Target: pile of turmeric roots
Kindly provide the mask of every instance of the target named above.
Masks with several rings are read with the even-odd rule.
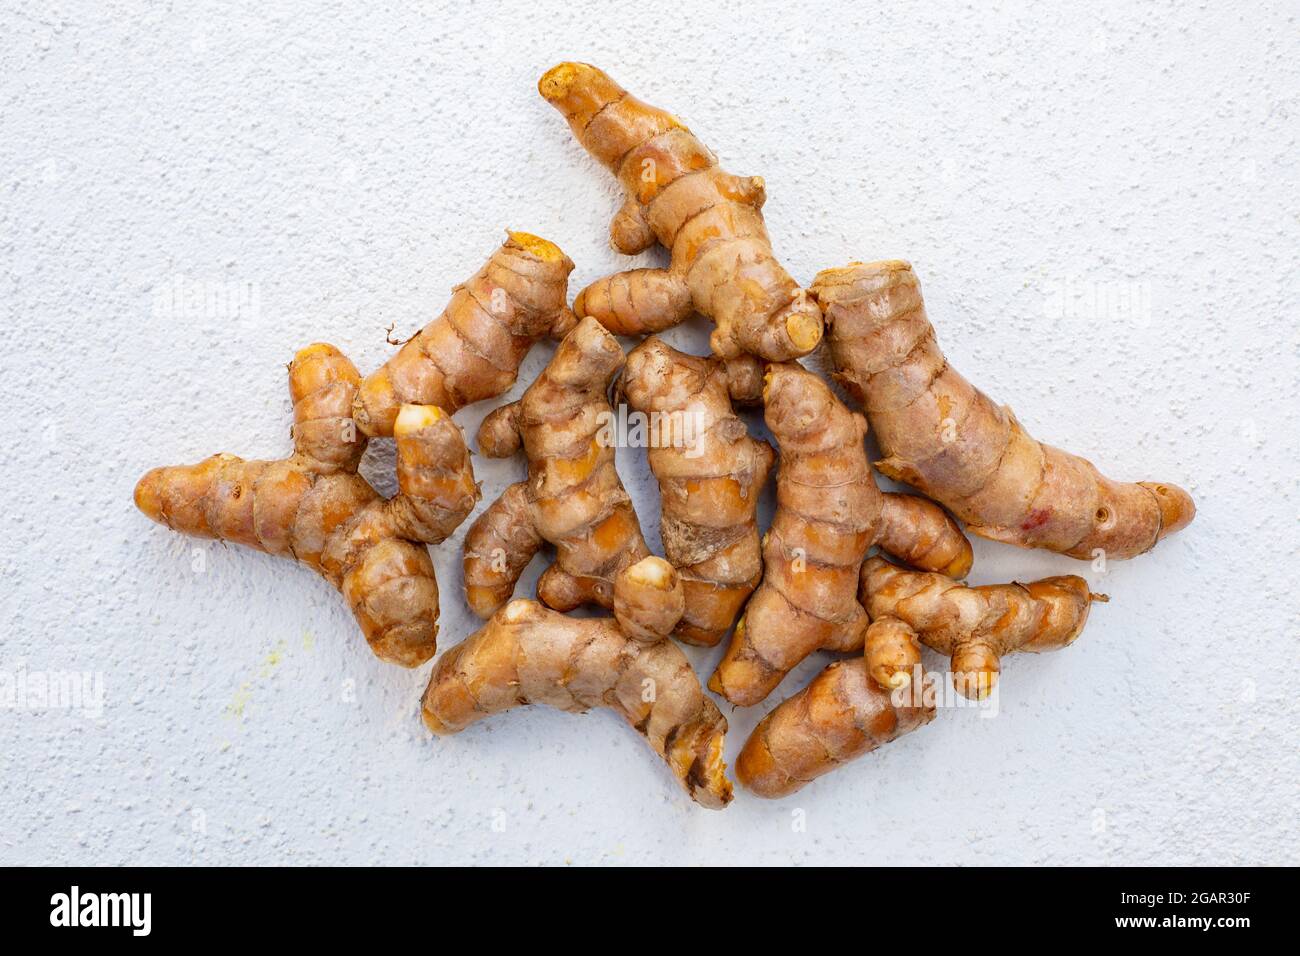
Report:
[[[614,248],[631,255],[658,243],[671,254],[667,268],[626,271],[594,282],[568,303],[569,258],[551,241],[513,231],[476,274],[456,288],[444,311],[367,378],[335,347],[316,343],[299,352],[289,367],[294,453],[279,461],[247,461],[223,453],[195,465],[154,469],[138,482],[134,501],[147,516],[185,534],[234,541],[315,568],[344,594],[376,656],[412,668],[434,658],[440,598],[427,545],[441,543],[474,511],[480,495],[455,411],[508,391],[529,348],[544,338],[559,341],[550,363],[519,399],[488,414],[476,437],[480,455],[526,457],[528,474],[479,513],[464,539],[464,599],[488,624],[439,658],[423,698],[423,720],[435,734],[451,734],[499,711],[537,702],[570,711],[610,707],[641,733],[696,803],[720,809],[733,797],[722,755],[727,722],[675,641],[711,647],[731,637],[707,688],[733,705],[757,705],[812,651],[846,654],[760,722],[736,762],[739,782],[759,796],[777,797],[932,720],[936,678],[970,699],[991,693],[1006,654],[1060,649],[1079,637],[1096,596],[1077,575],[977,588],[961,584],[973,561],[966,534],[1091,560],[1133,558],[1191,522],[1195,508],[1187,492],[1169,483],[1112,481],[1081,457],[1043,444],[947,363],[928,320],[917,275],[905,261],[856,262],[823,271],[803,289],[776,259],[763,221],[764,181],[730,174],[677,117],[636,99],[593,65],[563,62],[540,78],[539,93],[561,113],[584,148],[618,177],[627,195],[609,230]],[[615,465],[614,400],[657,423],[647,461],[660,487],[663,558],[652,556]],[[398,493],[385,500],[357,472],[367,439],[395,438]],[[683,354],[654,335],[698,314],[713,323],[710,357]],[[513,596],[524,567],[547,545],[555,555],[531,601]],[[796,360],[820,348],[858,411]],[[880,491],[864,443],[870,425],[885,457],[874,467],[920,495]],[[736,405],[758,404],[777,447],[750,436]],[[755,508],[775,467],[777,510],[764,535]],[[921,668],[921,644],[950,660],[950,673],[938,679]],[[609,608],[613,617],[568,617],[581,604]],[[615,336],[646,336],[627,355]]]

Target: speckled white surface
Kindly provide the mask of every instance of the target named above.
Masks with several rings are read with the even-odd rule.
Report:
[[[3,269],[1,387],[8,412],[0,670],[12,683],[75,669],[103,680],[102,714],[26,706],[0,708],[0,863],[1296,863],[1297,451],[1297,167],[1300,100],[1296,3],[1100,3],[1059,10],[969,3],[684,6],[606,3],[585,14],[574,4],[127,3],[7,3],[0,17],[0,247]],[[605,243],[616,191],[534,90],[538,74],[566,57],[598,62],[636,92],[683,115],[734,172],[767,178],[767,218],[781,257],[799,279],[853,258],[909,257],[916,265],[949,358],[1042,438],[1089,455],[1114,476],[1184,483],[1200,503],[1196,524],[1149,555],[1098,574],[1070,559],[977,544],[976,583],[1079,571],[1112,596],[1071,650],[1009,661],[996,720],[960,710],[780,803],[740,796],[721,814],[694,809],[639,739],[607,712],[580,717],[533,708],[498,717],[454,739],[431,740],[415,715],[428,668],[406,673],[372,658],[339,596],[310,572],[262,554],[184,539],[148,522],[131,506],[132,483],[150,465],[196,460],[214,451],[278,457],[288,446],[284,365],[301,344],[330,340],[368,371],[389,355],[385,327],[404,338],[443,307],[449,287],[475,270],[508,225],[554,238],[577,261],[573,289],[626,264]],[[257,285],[259,310],[232,319],[160,312],[154,295],[177,275],[192,283]],[[444,592],[443,646],[473,626],[459,595],[461,534],[436,554]],[[657,500],[639,452],[619,460],[656,547]],[[489,501],[523,464],[476,460]],[[731,713],[730,758],[766,708]],[[770,701],[789,695],[827,662],[822,656],[799,669]],[[1104,300],[1063,309],[1054,296],[1067,287]],[[547,358],[541,348],[526,363],[520,390]],[[702,348],[705,330],[692,327],[674,341]],[[471,431],[492,402],[458,416]],[[382,477],[386,460],[376,448],[367,470]],[[721,654],[692,652],[702,672]]]

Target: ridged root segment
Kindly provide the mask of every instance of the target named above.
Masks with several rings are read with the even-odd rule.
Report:
[[[818,308],[774,257],[761,211],[766,195],[761,177],[737,177],[720,168],[712,152],[673,115],[635,98],[594,65],[568,62],[553,67],[539,81],[539,93],[560,111],[585,149],[619,178],[627,197],[610,227],[613,246],[629,255],[642,251],[656,240],[672,254],[668,270],[640,270],[596,282],[580,295],[575,309],[604,323],[613,331],[631,334],[660,331],[685,319],[694,309],[715,322],[712,349],[724,359],[748,352],[779,362],[809,354],[822,339],[822,318]]]
[[[434,405],[451,414],[468,404],[503,394],[514,384],[520,364],[533,344],[544,337],[561,338],[576,322],[566,304],[568,276],[574,264],[554,243],[528,233],[509,231],[505,242],[469,280],[455,287],[450,301],[441,314],[402,346],[396,355],[362,382],[352,413],[360,429],[369,435],[391,435],[399,408],[404,404]]]
[[[445,654],[437,663],[422,702],[422,716],[429,729],[439,735],[454,734],[487,716],[529,704],[542,704],[575,713],[603,706],[622,716],[667,764],[676,780],[698,804],[713,809],[725,807],[732,797],[732,786],[726,776],[723,755],[727,722],[712,701],[705,695],[685,655],[671,642],[644,643],[630,638],[610,619],[573,619],[530,601],[515,600],[496,613],[487,625]]]
[[[860,651],[869,619],[857,597],[859,569],[869,549],[876,544],[937,571],[964,573],[970,566],[970,548],[957,526],[935,505],[915,499],[905,502],[886,497],[878,490],[865,451],[866,420],[843,405],[820,378],[795,364],[769,365],[765,393],[765,418],[781,449],[777,486],[777,510],[763,545],[763,582],[750,601],[708,686],[737,705],[751,705],[765,698],[794,666],[815,650]]]
[[[479,616],[490,616],[512,593],[519,576],[544,541],[556,547],[556,561],[538,580],[538,598],[556,610],[568,610],[589,602],[613,609],[615,580],[620,572],[649,554],[635,512],[615,468],[614,413],[606,396],[612,379],[626,359],[616,339],[592,318],[585,318],[561,341],[551,362],[515,405],[498,409],[485,419],[479,433],[479,448],[487,454],[510,454],[522,446],[528,461],[528,480],[511,488],[477,520],[466,538],[465,573],[467,600]]]
[[[465,519],[478,497],[468,453],[459,430],[439,408],[408,406],[402,410],[397,434],[399,494],[387,502],[355,472],[366,443],[349,417],[359,378],[353,365],[333,346],[318,344],[299,351],[290,367],[290,390],[294,405],[294,455],[278,461],[245,461],[233,455],[216,455],[196,465],[159,468],[148,472],[136,486],[135,503],[148,517],[184,534],[233,542],[272,554],[293,558],[319,572],[344,594],[373,652],[383,660],[410,667],[429,661],[436,649],[438,589],[425,543],[439,543]]]
[[[914,486],[952,510],[974,534],[1018,546],[1043,548],[1080,558],[1129,558],[1149,550],[1161,539],[1187,526],[1196,514],[1191,496],[1174,485],[1148,482],[1122,483],[1105,478],[1088,460],[1033,440],[1006,406],[998,406],[946,363],[925,311],[919,283],[908,262],[884,261],[822,271],[810,289],[826,313],[832,355],[841,379],[860,398],[886,458],[876,466],[887,476]]]
[[[900,702],[870,679],[865,659],[854,659],[831,664],[804,689],[780,704],[759,723],[742,749],[736,764],[737,780],[750,791],[764,798],[778,798],[790,795],[818,777],[928,723],[935,715],[933,699],[920,691],[921,683],[900,693]]]
[[[1085,580],[1074,575],[1051,577],[1023,585],[1018,583],[969,587],[937,574],[908,571],[874,556],[864,564],[861,574],[861,598],[873,620],[901,622],[931,648],[950,657],[955,688],[966,697],[978,700],[990,693],[999,678],[1001,657],[1016,652],[1045,652],[1070,645],[1083,630],[1092,601],[1106,601],[1106,596],[1092,594]],[[867,647],[866,659],[872,675],[892,671],[898,645],[884,641]]]
[[[731,378],[727,367],[715,360],[686,355],[652,336],[630,353],[621,384],[631,407],[644,416],[650,468],[658,480],[661,497],[661,534],[667,559],[680,573],[686,597],[685,614],[675,633],[687,643],[714,646],[729,632],[742,606],[760,580],[762,568],[755,509],[775,456],[769,445],[749,437],[745,423],[735,415],[729,395]]]

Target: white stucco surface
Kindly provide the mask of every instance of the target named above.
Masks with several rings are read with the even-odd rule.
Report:
[[[1295,2],[1034,5],[950,3],[715,5],[578,4],[9,3],[0,15],[0,383],[7,412],[0,670],[13,690],[0,709],[0,863],[1300,863],[1297,841],[1297,413],[1300,71]],[[536,77],[561,58],[595,61],[638,94],[683,116],[734,172],[767,178],[767,219],[779,255],[798,279],[852,259],[910,258],[951,361],[1042,439],[1088,455],[1114,477],[1179,482],[1197,497],[1197,522],[1147,556],[1098,571],[1067,558],[977,543],[976,584],[1077,572],[1111,597],[1068,651],[1008,659],[996,719],[961,709],[779,803],[740,794],[721,814],[694,808],[640,739],[608,712],[577,717],[536,707],[498,716],[455,738],[432,740],[416,716],[429,668],[407,673],[372,657],[340,596],[310,571],[244,549],[183,538],[149,522],[132,506],[132,484],[151,465],[195,461],[215,451],[276,458],[289,447],[285,362],[310,341],[334,342],[367,371],[431,317],[512,226],[555,239],[577,262],[571,289],[631,263],[606,246],[617,190],[535,92]],[[213,317],[160,307],[159,293],[178,279],[189,287],[256,289],[256,307]],[[477,626],[460,597],[462,532],[435,553],[443,590],[442,645],[451,646]],[[657,495],[640,450],[621,450],[619,465],[657,548]],[[70,709],[37,699],[36,681],[85,671],[104,696]],[[730,711],[729,761],[763,713],[829,662],[818,654],[761,707]],[[487,504],[524,465],[475,459]],[[364,470],[390,490],[391,449],[376,442]],[[672,342],[703,351],[706,328],[677,329]],[[541,347],[527,360],[514,398],[548,358]],[[471,436],[492,401],[457,415]],[[689,652],[704,675],[722,651]],[[540,558],[520,586],[530,595]]]

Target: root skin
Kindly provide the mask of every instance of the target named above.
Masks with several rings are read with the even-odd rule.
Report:
[[[876,464],[883,474],[914,486],[967,523],[970,533],[1017,546],[1044,548],[1082,559],[1134,557],[1189,524],[1196,512],[1191,496],[1175,485],[1149,482],[1121,483],[1106,478],[1088,461],[1029,437],[1007,407],[996,405],[945,362],[927,317],[918,280],[907,262],[885,261],[822,271],[811,288],[826,314],[831,352],[843,382],[862,402],[886,459]]]
[[[573,619],[529,600],[515,600],[500,609],[484,627],[442,656],[437,664],[422,700],[423,722],[437,735],[455,734],[484,717],[529,704],[543,704],[574,713],[604,706],[623,717],[667,764],[676,780],[698,805],[719,810],[732,800],[732,785],[726,776],[723,755],[727,721],[704,692],[685,654],[669,640],[649,643],[629,638],[612,619]]]
[[[969,587],[938,574],[909,571],[874,556],[863,565],[861,576],[861,599],[876,627],[887,621],[914,631],[922,643],[951,658],[954,687],[966,697],[978,700],[991,692],[999,677],[1001,657],[1016,652],[1038,653],[1066,647],[1079,637],[1087,620],[1091,602],[1106,597],[1091,594],[1086,580],[1072,575],[1047,578],[1023,585],[1018,583]],[[871,674],[882,675],[915,662],[903,659],[896,643],[867,641],[866,656]]]
[[[466,595],[471,608],[482,617],[491,616],[511,595],[520,574],[544,541],[556,547],[555,563],[538,580],[538,598],[549,607],[563,612],[591,602],[610,609],[615,606],[614,584],[619,572],[649,555],[632,503],[615,469],[615,449],[611,431],[614,415],[607,396],[610,382],[625,363],[624,352],[611,334],[593,319],[583,319],[559,345],[550,363],[517,403],[496,410],[484,420],[478,436],[480,450],[489,455],[511,453],[521,446],[528,460],[528,480],[512,486],[475,521],[466,536],[464,563]],[[663,605],[648,610],[638,634],[653,633]],[[671,606],[677,599],[667,590],[661,598]]]
[[[471,279],[455,287],[445,311],[404,344],[395,356],[361,383],[352,414],[359,428],[369,436],[391,436],[397,413],[403,404],[437,405],[450,414],[471,403],[498,396],[514,385],[520,364],[534,343],[545,337],[560,339],[577,321],[566,305],[568,275],[574,263],[553,243],[527,233],[509,232],[506,240]]]
[[[736,775],[741,785],[762,798],[778,798],[790,795],[818,777],[928,723],[935,715],[934,704],[921,695],[907,695],[903,704],[896,704],[888,691],[881,689],[869,675],[866,661],[860,658],[832,663],[805,688],[780,704],[759,723],[743,747],[736,764]]]
[[[822,320],[818,308],[774,257],[761,212],[767,194],[761,177],[737,177],[719,168],[715,156],[672,114],[647,104],[628,93],[601,70],[588,64],[568,62],[553,67],[538,82],[539,93],[564,116],[581,145],[619,179],[628,197],[611,224],[611,244],[624,253],[640,252],[656,240],[672,254],[670,268],[634,270],[598,280],[580,294],[574,306],[578,316],[593,316],[618,334],[646,334],[661,331],[686,319],[694,310],[709,318],[716,326],[711,342],[714,353],[725,360],[747,352],[778,362],[809,354],[822,339]]]
[[[761,491],[776,457],[770,446],[749,436],[745,423],[734,414],[729,393],[729,369],[721,361],[681,353],[653,336],[631,351],[621,384],[630,405],[651,421],[652,441],[648,451],[649,464],[658,481],[661,495],[661,532],[666,558],[680,573],[686,594],[686,612],[675,634],[686,643],[714,646],[729,632],[743,604],[758,584],[762,573],[760,542],[755,515]],[[741,388],[752,387],[742,374]]]
[[[442,410],[432,406],[403,405],[395,417],[399,494],[385,501],[356,471],[367,440],[357,432],[349,415],[360,378],[353,364],[333,346],[316,344],[300,351],[288,369],[294,409],[295,454],[279,461],[248,461],[222,453],[195,465],[156,468],[141,478],[135,489],[136,506],[151,519],[185,534],[234,542],[271,554],[293,558],[319,572],[345,596],[373,652],[383,660],[413,668],[431,659],[437,646],[438,590],[426,544],[441,543],[468,516],[479,496],[461,431]]]
[[[763,581],[751,599],[708,686],[736,705],[752,705],[764,699],[794,666],[815,650],[856,651],[862,648],[869,617],[857,599],[859,569],[871,546],[878,544],[928,570],[965,575],[970,566],[972,549],[956,524],[938,506],[918,498],[882,494],[876,484],[865,450],[866,421],[841,403],[821,379],[794,363],[768,366],[764,417],[780,447],[776,514],[763,543]]]

